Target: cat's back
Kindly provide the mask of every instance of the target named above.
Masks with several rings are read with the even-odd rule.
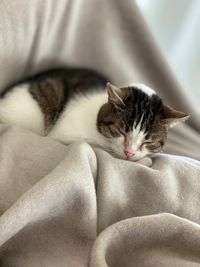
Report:
[[[50,128],[57,120],[69,101],[78,95],[91,93],[105,88],[106,80],[105,78],[92,70],[82,69],[58,69],[45,72],[29,78],[6,89],[1,96],[0,101],[0,121],[4,123],[15,124],[31,130],[40,134],[44,133],[46,129]]]
[[[30,84],[29,91],[34,99],[36,100],[40,107],[44,116],[46,129],[56,122],[58,118],[63,111],[66,106],[72,99],[78,95],[83,95],[93,93],[94,91],[96,92],[105,88],[106,80],[103,76],[94,71],[86,69],[57,69],[40,74],[30,79]]]

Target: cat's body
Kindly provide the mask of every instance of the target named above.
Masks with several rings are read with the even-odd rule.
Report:
[[[140,84],[136,84],[122,89],[118,89],[110,84],[106,85],[107,79],[92,71],[77,69],[63,69],[43,73],[7,89],[1,96],[0,101],[0,122],[17,125],[28,129],[42,135],[47,135],[65,144],[69,144],[73,142],[82,140],[94,145],[99,146],[121,158],[128,159],[135,161],[141,159],[150,152],[155,152],[156,148],[161,148],[166,140],[166,127],[161,127],[161,121],[166,119],[164,106],[161,100],[152,89]],[[179,112],[178,119],[185,117],[187,115]],[[152,144],[153,136],[158,138]]]
[[[105,93],[106,80],[98,74],[92,71],[81,69],[57,69],[42,73],[27,79],[8,88],[2,93],[0,100],[0,121],[6,123],[17,124],[21,123],[23,127],[30,129],[40,134],[47,134],[56,123],[63,112],[71,103],[70,102],[78,98],[84,98],[92,94]],[[27,119],[29,115],[34,119],[34,123]]]

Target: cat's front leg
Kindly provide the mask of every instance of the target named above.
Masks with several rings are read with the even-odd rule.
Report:
[[[138,163],[145,166],[150,167],[151,167],[153,163],[151,158],[147,157],[143,157],[145,158],[142,158],[136,162]]]

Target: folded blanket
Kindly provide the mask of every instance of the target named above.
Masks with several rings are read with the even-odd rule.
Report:
[[[114,158],[107,153],[99,149],[94,149],[85,143],[76,143],[67,147],[48,138],[40,137],[30,132],[13,127],[5,127],[0,127],[0,171],[1,175],[0,198],[1,207],[0,228],[0,266],[36,267],[41,266],[73,266],[106,266],[196,266],[197,261],[200,265],[200,225],[200,215],[199,211],[200,201],[200,162],[187,158],[164,154],[153,157],[153,166],[150,168],[131,162]]]

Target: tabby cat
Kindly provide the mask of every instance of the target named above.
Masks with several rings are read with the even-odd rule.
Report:
[[[134,84],[120,88],[117,87],[108,82],[105,78],[93,71],[85,69],[58,69],[42,73],[10,87],[2,93],[0,100],[0,121],[3,123],[14,124],[28,129],[40,135],[46,135],[65,144],[69,144],[73,142],[83,140],[92,145],[98,146],[120,158],[139,162],[150,167],[152,163],[151,159],[146,157],[149,153],[161,151],[166,141],[168,129],[174,125],[177,121],[184,121],[188,118],[188,114],[175,110],[169,106],[164,105],[160,97],[150,88],[142,84]]]

